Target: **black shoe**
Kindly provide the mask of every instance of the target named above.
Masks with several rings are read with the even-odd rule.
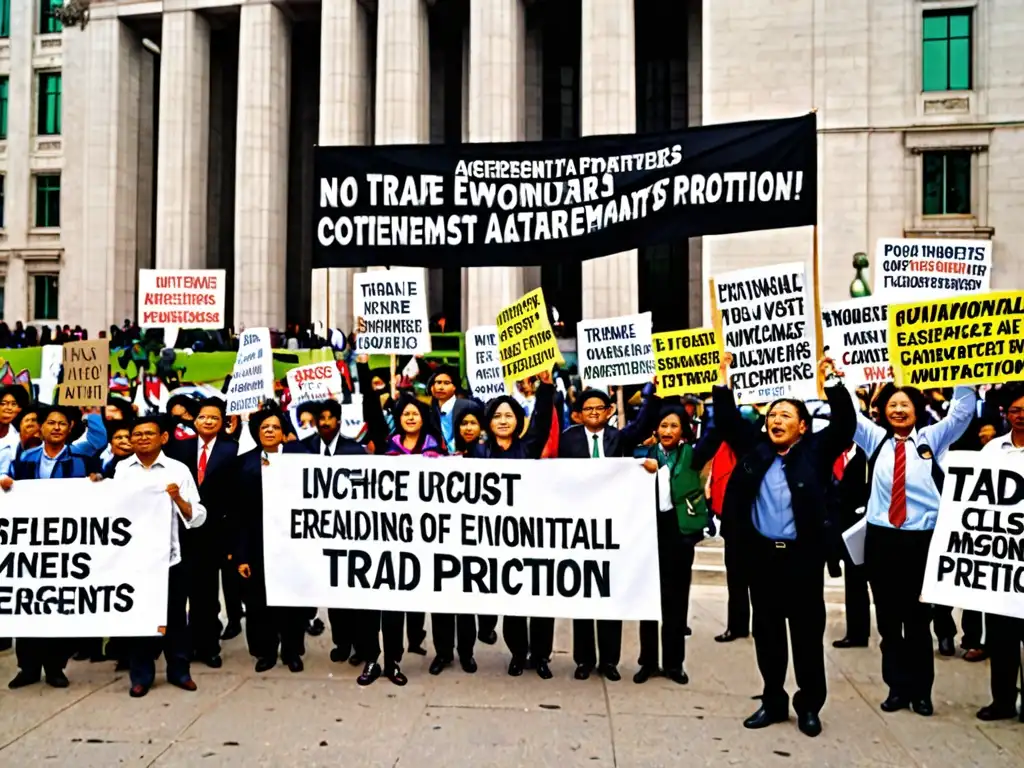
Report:
[[[452,660],[443,657],[439,655],[435,657],[429,667],[429,674],[436,676],[440,674],[444,669],[450,665]]]
[[[69,681],[63,670],[46,671],[46,683],[53,688],[65,688],[69,687]]]
[[[21,670],[8,684],[9,689],[14,690],[41,682],[41,675],[38,673],[31,673]]]
[[[656,677],[659,673],[658,668],[644,665],[640,667],[640,668],[635,674],[632,681],[636,684],[642,684],[647,682],[652,677]]]
[[[759,710],[749,717],[743,722],[743,726],[748,729],[759,729],[767,727],[773,724],[784,722],[788,720],[788,713],[771,713],[762,706]]]
[[[90,652],[83,650],[78,650],[72,657],[73,660],[78,662],[87,661],[90,657]]]
[[[351,657],[348,659],[348,663],[352,666],[357,667],[363,664],[363,661],[359,658],[357,654],[353,653]]]
[[[130,662],[125,659],[119,659],[115,666],[115,672],[119,672],[126,671],[130,670]]]
[[[607,680],[611,682],[617,682],[621,680],[621,676],[615,665],[609,664],[603,664],[598,667],[599,673]]]
[[[306,632],[312,636],[320,636],[325,630],[325,623],[319,618],[315,618],[307,625]]]
[[[725,643],[748,637],[750,633],[734,633],[732,630],[728,629],[727,630],[713,639],[719,643]]]
[[[952,637],[944,637],[939,639],[938,644],[938,650],[939,654],[945,657],[951,657],[956,655],[954,640]]]
[[[236,638],[242,633],[242,628],[239,621],[229,621],[221,637],[221,640],[226,641]]]
[[[277,658],[265,657],[257,658],[255,665],[255,671],[258,673],[263,673],[275,667],[277,662]]]
[[[477,635],[480,642],[490,645],[493,645],[497,643],[497,633],[493,630],[486,632],[481,632]]]
[[[509,663],[507,672],[509,676],[515,676],[517,677],[522,675],[524,670],[525,662],[524,660],[513,657]]]
[[[832,647],[837,649],[856,648],[861,648],[868,647],[868,640],[862,640],[852,639],[849,637],[845,637],[832,643]]]
[[[822,730],[822,725],[817,713],[805,712],[798,715],[798,727],[801,732],[810,737],[815,737],[821,734]]]
[[[10,638],[0,638],[0,653],[8,651],[13,647],[13,640]]]
[[[394,684],[398,686],[405,686],[409,679],[402,673],[398,664],[393,662],[391,663],[386,663],[384,671],[385,676]]]
[[[140,684],[136,684],[131,687],[129,691],[130,697],[135,698],[141,698],[147,695],[149,691],[149,687]]]
[[[196,660],[213,669],[220,669],[223,665],[222,657],[218,654],[207,657],[197,657]]]
[[[994,703],[980,709],[976,715],[977,719],[988,722],[993,721],[1014,719],[1018,715],[1015,705],[1007,706],[998,706]]]
[[[692,630],[688,625],[684,630],[684,636],[692,636]]]
[[[90,663],[100,663],[112,660],[103,653],[98,653],[96,654],[90,655],[89,660]]]
[[[410,645],[407,652],[414,654],[424,656],[428,655],[426,649],[422,647],[422,645],[419,644],[415,645]]]
[[[337,647],[331,649],[330,654],[329,654],[331,662],[338,663],[346,661],[349,657],[349,653],[348,649],[343,650]]]
[[[915,713],[921,716],[930,717],[934,711],[932,703],[929,699],[919,699],[911,702],[911,707]]]
[[[299,657],[295,657],[290,659],[286,662],[288,668],[290,672],[294,673],[298,673],[304,671],[304,665],[302,659]]]
[[[881,710],[885,712],[890,713],[909,708],[910,704],[909,700],[901,696],[894,694],[890,694],[886,700],[880,705]]]
[[[688,684],[689,680],[688,676],[683,669],[675,670],[670,672],[666,672],[666,676],[674,682],[680,685],[684,685]]]
[[[547,680],[552,678],[553,674],[550,669],[547,661],[541,660],[536,663],[535,668],[538,675],[541,679]]]
[[[574,673],[574,678],[577,680],[587,680],[590,676],[593,668],[591,666],[583,664],[578,664]]]
[[[475,673],[478,668],[476,661],[472,656],[467,657],[460,657],[460,664],[464,672],[471,674]]]
[[[381,675],[381,667],[375,662],[367,662],[364,667],[363,671],[357,679],[357,684],[361,686],[368,686],[377,680]]]

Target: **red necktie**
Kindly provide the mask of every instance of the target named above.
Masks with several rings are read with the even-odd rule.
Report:
[[[835,462],[833,468],[833,473],[837,482],[841,482],[843,478],[846,466],[848,462],[848,457],[846,453],[843,453]]]
[[[896,438],[895,449],[893,479],[889,512],[890,523],[896,528],[900,528],[904,523],[906,519],[906,439]]]
[[[198,485],[202,485],[204,479],[207,466],[207,451],[208,447],[205,442],[202,447],[202,451],[198,465]]]

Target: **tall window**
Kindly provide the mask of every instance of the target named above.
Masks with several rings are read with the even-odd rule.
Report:
[[[0,0],[0,38],[8,38],[10,29],[10,20],[11,0]]]
[[[0,230],[5,226],[5,176],[0,174]],[[0,313],[0,318],[2,318],[2,313]]]
[[[971,10],[965,10],[926,12],[923,18],[923,91],[967,90],[971,88],[972,51],[971,36]]]
[[[40,4],[40,21],[39,34],[47,34],[60,33],[62,30],[62,23],[54,16],[53,11],[61,7],[63,4],[62,0],[39,0]]]
[[[971,213],[971,153],[966,150],[927,152],[923,153],[923,215],[963,215]]]
[[[60,227],[60,174],[40,174],[35,177],[36,185],[36,202],[35,227]]]
[[[5,288],[4,278],[0,278],[0,318],[3,318],[4,314]]]
[[[38,135],[60,135],[61,129],[62,77],[60,72],[44,72],[39,74],[39,102]]]
[[[8,121],[8,106],[9,76],[0,77],[0,140],[7,139]]]
[[[34,297],[33,310],[34,320],[58,320],[58,295],[59,281],[57,275],[34,275]]]

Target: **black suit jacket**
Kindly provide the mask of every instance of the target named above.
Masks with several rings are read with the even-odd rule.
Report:
[[[356,441],[339,434],[335,449],[335,455],[365,455],[367,452],[363,445]],[[298,442],[302,445],[305,452],[322,455],[323,451],[323,444],[318,432]],[[289,446],[296,444],[294,442],[285,444],[284,448],[286,453],[298,452],[294,449],[289,450]]]
[[[198,470],[199,437],[182,440],[172,440],[167,446],[169,455],[187,466],[199,490],[200,499],[207,511],[207,518],[203,525],[196,528],[186,528],[180,523],[183,557],[188,555],[198,546],[202,547],[220,542],[219,550],[228,546],[224,539],[227,526],[225,521],[232,507],[236,502],[237,488],[236,461],[238,453],[238,443],[222,434],[216,440],[208,457],[203,483],[199,485]]]
[[[826,428],[816,433],[808,432],[784,457],[783,464],[791,494],[797,540],[808,545],[806,551],[819,553],[824,564],[828,539],[839,529],[828,502],[834,462],[851,445],[856,426],[856,416],[850,396],[842,386],[828,386],[826,392],[831,411],[831,420]],[[713,391],[716,427],[737,456],[737,463],[727,485],[722,514],[723,520],[729,519],[729,528],[743,545],[760,536],[753,524],[752,510],[764,477],[778,455],[777,450],[766,434],[740,416],[731,389],[716,386]]]
[[[650,436],[657,424],[661,401],[657,396],[652,395],[644,400],[636,419],[621,429],[605,426],[602,443],[605,457],[630,457],[637,446]],[[584,425],[572,425],[560,435],[558,454],[559,458],[592,458],[591,438]]]

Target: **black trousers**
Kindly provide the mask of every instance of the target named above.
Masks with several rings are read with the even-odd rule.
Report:
[[[422,645],[426,638],[425,623],[425,613],[410,612],[405,615],[406,631],[408,642],[409,649]]]
[[[553,650],[554,618],[538,617],[529,618],[517,616],[504,616],[502,627],[503,638],[513,657],[524,662],[529,655],[535,662],[549,662]]]
[[[723,533],[724,541],[724,561],[726,572],[728,597],[727,620],[727,627],[733,634],[748,635],[750,631],[750,613],[749,578],[746,570],[747,566],[742,555],[739,551],[739,545],[734,534],[726,537]]]
[[[1011,708],[1016,707],[1018,688],[1021,683],[1021,647],[1024,642],[1024,619],[1009,617],[993,614],[987,614],[987,629],[986,648],[989,654],[990,666],[990,682],[993,704],[999,708]]]
[[[982,649],[983,618],[979,611],[963,610],[961,618],[961,627],[962,633],[960,647],[966,650]],[[932,614],[933,630],[936,638],[955,638],[957,634],[956,624],[953,615],[953,606],[932,605]]]
[[[578,620],[573,620],[573,657],[576,664],[593,667],[598,663],[616,666],[620,662],[622,638],[622,622],[617,620]],[[595,647],[595,623],[597,643]]]
[[[362,612],[352,609],[345,609],[329,608],[328,613],[328,619],[331,630],[332,641],[335,647],[340,650],[342,655],[348,657],[357,645],[356,638],[359,628],[367,623],[367,617],[356,616]],[[379,612],[373,612],[377,614],[376,619],[377,626],[375,632],[379,631]],[[363,659],[357,653],[358,658]],[[377,656],[380,651],[378,647]],[[372,623],[372,618],[368,620]]]
[[[205,531],[203,540],[186,548],[183,560],[188,576],[188,623],[195,656],[207,658],[220,654],[220,636],[223,628],[219,619],[220,609],[220,559],[215,541],[211,542]]]
[[[933,645],[930,626],[932,607],[919,601],[932,531],[908,531],[867,524],[865,544],[865,565],[875,602],[877,627],[881,637],[882,675],[892,694],[909,699],[930,698],[934,679]]]
[[[167,664],[167,677],[169,681],[180,682],[190,679],[190,658],[191,640],[186,610],[190,581],[183,562],[169,568],[168,585],[168,602],[166,632],[163,636],[133,638],[127,643],[130,669],[130,678],[132,685],[151,686],[155,679],[155,660],[163,651]]]
[[[225,552],[221,567],[221,587],[223,592],[225,611],[229,623],[240,623],[245,614],[243,607],[246,590],[243,584],[243,580],[237,571],[237,564],[232,561],[228,560]]]
[[[870,636],[871,628],[871,617],[866,566],[854,564],[844,545],[843,550],[843,568],[845,599],[846,625],[845,637],[855,642],[867,642]]]
[[[431,614],[431,622],[433,641],[436,656],[446,659],[453,659],[456,646],[456,629],[458,654],[461,659],[468,659],[473,657],[477,632],[476,621],[476,616],[471,614]]]
[[[250,654],[255,657],[277,659],[279,650],[282,660],[287,662],[302,656],[305,651],[305,631],[310,611],[306,608],[284,607],[268,607],[263,570],[254,569],[249,579],[245,581],[245,600],[248,610],[246,621],[246,638]]]
[[[794,542],[774,542],[753,533],[747,551],[750,570],[750,593],[753,612],[753,633],[757,662],[764,684],[762,702],[764,708],[774,713],[788,713],[789,699],[785,686],[788,663],[788,645],[792,645],[794,667],[798,689],[793,698],[794,709],[799,713],[817,713],[824,705],[827,693],[823,642],[826,619],[824,596],[824,555],[821,549]]]
[[[16,638],[15,643],[15,649],[17,665],[23,672],[37,676],[44,670],[49,674],[63,670],[67,664],[73,649],[67,638]]]
[[[496,630],[498,622],[498,617],[493,615],[480,615],[478,618],[478,629],[479,635],[484,636]]]
[[[661,626],[661,668],[669,672],[681,670],[685,659],[685,630],[687,625],[689,597],[696,544],[702,540],[703,532],[686,535],[680,533],[675,513],[658,513],[659,567],[662,617]],[[640,652],[638,663],[644,667],[659,668],[659,637],[657,621],[641,621],[639,630]]]

